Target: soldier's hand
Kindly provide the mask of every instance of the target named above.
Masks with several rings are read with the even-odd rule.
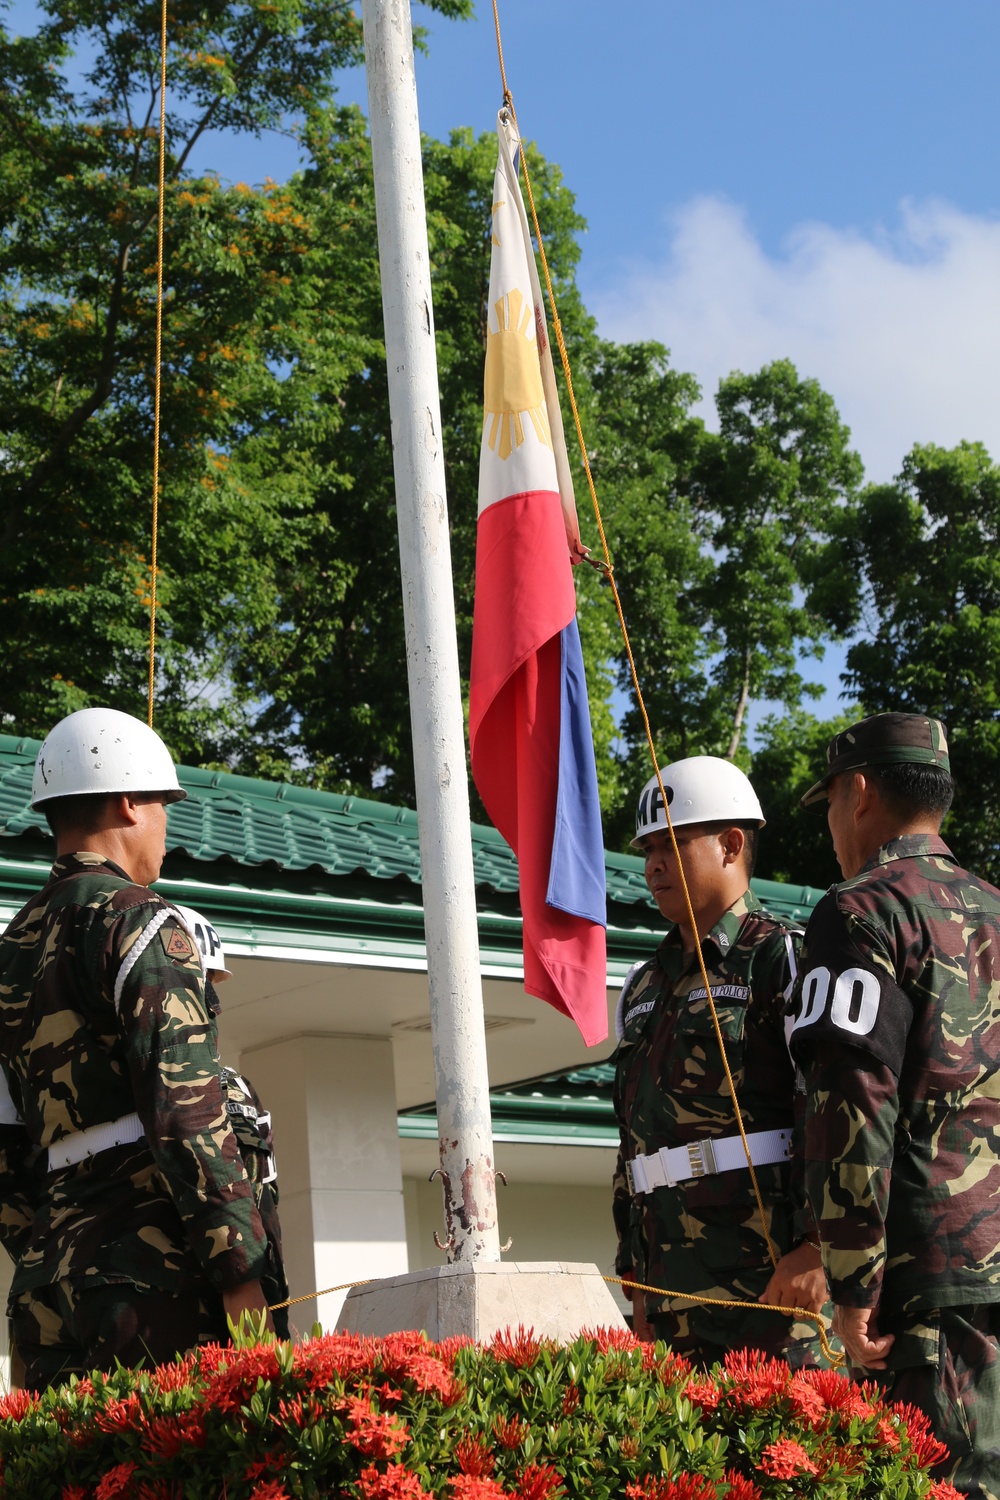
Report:
[[[834,1310],[833,1330],[840,1338],[851,1363],[870,1369],[886,1369],[886,1357],[894,1341],[894,1336],[879,1334],[877,1319],[877,1309],[836,1306]]]
[[[781,1257],[760,1299],[761,1303],[774,1306],[800,1307],[813,1312],[820,1312],[828,1299],[827,1285],[818,1247],[804,1242]]]
[[[242,1312],[251,1312],[258,1316],[262,1311],[266,1313],[265,1327],[270,1333],[274,1331],[272,1318],[259,1281],[251,1281],[223,1291],[222,1296],[225,1314],[237,1326]]]

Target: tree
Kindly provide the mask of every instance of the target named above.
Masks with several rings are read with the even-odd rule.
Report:
[[[1000,470],[981,444],[964,442],[950,451],[931,445],[913,447],[894,483],[867,487],[844,537],[867,587],[867,632],[848,651],[846,681],[870,712],[899,711],[926,713],[943,719],[947,726],[958,793],[945,833],[961,860],[995,883],[1000,879],[1000,792],[996,772],[1000,749]]]
[[[823,773],[829,740],[863,715],[860,710],[848,708],[831,720],[820,720],[803,708],[793,708],[782,715],[768,714],[757,727],[751,774],[767,823],[759,844],[758,877],[823,888],[842,878],[825,818],[825,805],[802,811],[798,799]]]
[[[266,630],[253,635],[240,655],[240,669],[253,696],[267,705],[259,722],[269,737],[293,739],[314,784],[379,793],[397,801],[412,802],[414,791],[384,350],[380,344],[364,366],[350,375],[340,394],[341,422],[321,437],[313,454],[321,471],[328,466],[336,482],[316,489],[315,506],[321,521],[310,554],[281,567],[278,582],[287,624],[279,641]],[[460,660],[466,682],[470,658],[482,397],[491,242],[491,209],[497,138],[455,131],[447,143],[425,139],[423,155]],[[559,171],[527,147],[565,334],[578,363],[581,388],[586,393],[597,340],[573,282],[581,221]],[[309,138],[315,164],[293,185],[297,204],[321,241],[336,238],[330,217],[342,197],[343,143],[334,133]],[[608,650],[606,621],[597,611],[581,609],[581,628],[594,697],[599,766],[606,804],[617,798],[617,767],[610,748],[616,729],[603,700],[600,662]],[[357,154],[358,196],[371,193],[368,142],[351,142]],[[246,771],[263,770],[259,740],[247,745],[240,762]],[[382,327],[378,300],[365,315]],[[356,280],[369,287],[368,267],[362,267]],[[336,592],[325,581],[332,571],[339,581]]]
[[[225,187],[214,177],[191,177],[186,165],[196,142],[210,128],[252,135],[283,125],[293,111],[314,132],[332,120],[347,144],[364,137],[360,117],[333,112],[333,70],[360,60],[361,27],[352,5],[321,0],[186,4],[172,7],[168,64],[164,335],[158,718],[178,753],[197,759],[226,759],[251,729],[256,711],[236,669],[244,640],[286,629],[274,571],[310,554],[324,519],[311,504],[320,477],[328,489],[347,481],[332,455],[318,477],[312,454],[344,422],[339,391],[364,368],[379,342],[369,319],[357,319],[345,246],[362,244],[370,273],[373,226],[369,204],[337,201],[342,238],[320,246],[287,186]],[[150,523],[159,16],[136,0],[50,0],[45,22],[31,38],[0,31],[0,455],[0,629],[19,649],[0,655],[3,726],[39,733],[59,714],[92,700],[142,712],[145,686]],[[94,53],[80,95],[64,79],[72,49],[81,46]],[[469,0],[431,0],[445,14],[467,14]],[[337,563],[324,581],[334,594],[347,585]]]
[[[743,736],[747,706],[763,698],[796,710],[801,698],[821,691],[804,680],[796,664],[799,653],[822,654],[824,640],[849,628],[857,613],[857,587],[843,543],[844,521],[863,471],[831,398],[814,380],[801,379],[789,361],[779,361],[750,376],[737,373],[721,382],[717,400],[721,431],[709,434],[688,413],[696,392],[686,378],[668,374],[660,351],[662,390],[632,379],[640,417],[623,427],[619,463],[634,475],[632,485],[620,484],[606,515],[641,685],[661,762],[707,752],[750,763]],[[630,802],[651,772],[644,731],[626,663],[618,653],[618,679],[631,699],[621,726]],[[615,827],[615,842],[628,835],[627,807]]]

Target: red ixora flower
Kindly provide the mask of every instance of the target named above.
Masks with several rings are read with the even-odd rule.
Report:
[[[555,1500],[565,1493],[562,1476],[551,1464],[532,1464],[526,1466],[517,1477],[517,1487],[516,1494],[519,1500]]]
[[[727,1353],[724,1360],[725,1378],[723,1383],[736,1406],[758,1410],[786,1392],[791,1376],[788,1366],[755,1350],[737,1350]]]
[[[688,1399],[701,1407],[703,1411],[714,1411],[718,1406],[721,1394],[718,1388],[710,1378],[690,1378],[683,1388],[681,1394]]]
[[[770,1476],[778,1478],[791,1478],[799,1474],[818,1474],[818,1468],[802,1445],[790,1439],[781,1439],[766,1446],[763,1453],[759,1467]]]
[[[374,1465],[363,1470],[358,1481],[358,1489],[365,1500],[423,1500],[427,1493],[422,1487],[417,1476],[400,1464],[390,1464],[383,1474]]]
[[[841,1413],[847,1420],[856,1417],[870,1416],[872,1408],[862,1389],[833,1368],[797,1371],[795,1380],[813,1387],[822,1397],[830,1411]]]
[[[723,1478],[729,1487],[725,1500],[761,1500],[761,1492],[759,1488],[753,1481],[732,1469],[725,1471]]]
[[[449,1478],[447,1482],[452,1500],[506,1500],[506,1493],[501,1485],[488,1476],[476,1476],[468,1474],[458,1474]]]
[[[133,1489],[132,1476],[137,1466],[131,1462],[123,1462],[108,1470],[98,1483],[96,1489],[97,1500],[115,1500],[115,1497],[128,1495]]]
[[[629,1328],[599,1326],[595,1328],[585,1328],[581,1330],[580,1337],[594,1340],[599,1353],[606,1353],[612,1350],[634,1351],[640,1348],[640,1342]]]
[[[649,1475],[626,1486],[627,1500],[717,1500],[718,1493],[714,1484],[704,1476],[687,1474],[675,1476]]]
[[[930,1419],[925,1412],[909,1403],[895,1402],[889,1408],[901,1418],[907,1430],[910,1442],[920,1464],[927,1468],[932,1468],[948,1457],[948,1448],[933,1436]]]
[[[928,1492],[927,1500],[966,1500],[948,1481],[941,1480],[934,1483]]]
[[[489,1346],[489,1352],[499,1361],[512,1364],[517,1368],[523,1368],[535,1364],[542,1346],[542,1341],[534,1335],[533,1329],[526,1329],[520,1324],[515,1334],[509,1326],[495,1334]]]
[[[406,1445],[410,1438],[409,1430],[405,1423],[397,1417],[376,1411],[367,1399],[356,1397],[348,1397],[339,1405],[347,1412],[348,1430],[345,1435],[347,1441],[367,1457],[379,1459],[393,1458]]]
[[[827,1411],[827,1404],[822,1394],[813,1383],[806,1381],[797,1373],[792,1376],[787,1389],[787,1397],[794,1415],[813,1428],[819,1428],[824,1422]]]
[[[14,1389],[0,1399],[0,1419],[19,1421],[31,1411],[36,1403],[35,1398],[29,1392],[22,1389]]]
[[[251,1500],[292,1500],[283,1484],[277,1480],[263,1480],[256,1484],[251,1493]]]
[[[163,1415],[150,1420],[143,1437],[143,1448],[167,1459],[173,1458],[189,1447],[203,1448],[206,1442],[205,1413],[199,1410],[195,1410],[177,1415]]]
[[[503,1414],[494,1418],[492,1429],[495,1440],[503,1448],[510,1450],[518,1447],[528,1435],[530,1431],[529,1425],[521,1421],[516,1415],[512,1416]]]
[[[86,1491],[85,1487],[74,1484],[63,1486],[61,1493],[61,1500],[86,1500]]]
[[[460,1382],[456,1381],[449,1368],[440,1360],[428,1354],[418,1354],[410,1357],[398,1372],[398,1377],[411,1380],[419,1392],[435,1392],[445,1406],[454,1405],[461,1396],[463,1388]]]
[[[480,1436],[467,1435],[460,1439],[455,1445],[455,1456],[460,1470],[463,1474],[475,1477],[490,1476],[495,1468],[495,1457]]]

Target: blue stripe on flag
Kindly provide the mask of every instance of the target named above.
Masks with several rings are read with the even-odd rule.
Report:
[[[560,634],[561,660],[561,697],[558,792],[547,896],[547,904],[606,927],[607,920],[604,845],[585,673],[577,621],[575,616]]]

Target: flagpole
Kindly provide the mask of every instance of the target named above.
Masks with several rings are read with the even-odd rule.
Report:
[[[422,878],[441,1171],[445,1195],[445,1248],[448,1261],[500,1261],[494,1163],[464,740],[421,155],[409,0],[363,0],[364,37],[382,290]]]

